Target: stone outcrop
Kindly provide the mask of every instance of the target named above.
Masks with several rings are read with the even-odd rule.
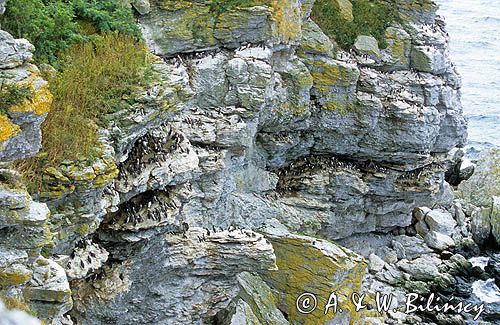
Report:
[[[480,243],[487,241],[490,237],[500,245],[500,179],[499,175],[500,157],[500,151],[497,149],[491,149],[483,152],[477,164],[475,171],[472,177],[458,186],[457,195],[459,197],[468,205],[472,215],[472,230],[475,240]]]
[[[361,257],[342,247],[325,240],[304,236],[290,234],[281,230],[279,226],[274,225],[264,231],[273,245],[277,260],[278,269],[265,276],[266,281],[278,292],[279,302],[279,309],[285,312],[291,324],[315,324],[331,322],[337,324],[351,324],[359,321],[366,315],[355,311],[355,307],[351,299],[351,293],[356,292],[361,292],[361,283],[366,271],[366,264]],[[296,301],[301,294],[312,292],[316,295],[319,308],[307,314],[301,313],[297,308]],[[326,313],[324,308],[327,304],[331,294],[335,291],[339,304],[343,308],[343,313]]]
[[[3,325],[40,325],[41,323],[39,320],[31,316],[24,312],[17,310],[7,310],[0,300],[0,324]],[[0,13],[1,15],[1,10]]]
[[[481,315],[482,319],[489,321],[498,317],[498,309],[495,304],[499,302],[497,296],[498,288],[494,282],[499,278],[495,268],[499,254],[491,253],[486,256],[469,258],[478,254],[481,242],[474,238],[473,215],[468,208],[462,208],[463,201],[456,199],[448,210],[419,207],[414,212],[414,221],[412,226],[387,234],[360,234],[340,240],[340,244],[367,258],[369,274],[364,277],[362,286],[369,293],[391,294],[394,298],[393,304],[394,312],[389,312],[389,318],[400,323],[431,322],[442,324],[449,322],[473,323],[474,312],[463,312],[459,314],[405,314],[405,294],[412,293],[428,298],[432,294],[442,300],[450,296],[460,297],[462,303],[477,304],[485,303],[485,308]]]
[[[469,268],[458,253],[444,263],[439,257],[451,248],[464,246],[478,223],[461,203],[453,200],[452,188],[445,181],[449,150],[466,142],[466,124],[460,104],[460,80],[447,55],[447,35],[431,1],[398,1],[399,15],[409,23],[391,25],[385,32],[387,48],[380,48],[373,37],[360,34],[352,51],[343,50],[309,17],[314,1],[298,0],[223,2],[164,0],[160,1],[130,0],[152,54],[150,61],[155,78],[126,109],[109,115],[109,126],[99,134],[103,154],[90,164],[87,160],[68,162],[44,172],[45,191],[37,194],[38,204],[23,194],[25,219],[6,219],[19,233],[8,242],[9,249],[40,249],[43,245],[52,259],[40,259],[35,269],[28,258],[17,260],[22,252],[11,252],[9,269],[23,275],[11,286],[26,289],[43,317],[56,323],[63,320],[59,316],[70,309],[68,278],[74,306],[68,314],[78,324],[114,323],[205,324],[282,324],[355,323],[367,320],[377,324],[401,314],[356,313],[348,296],[366,288],[370,297],[381,288],[403,295],[406,290],[427,293],[434,287],[445,288],[455,281],[453,270]],[[315,293],[323,307],[334,289],[346,313],[325,315],[320,309],[308,315],[298,313],[294,302],[303,291]],[[12,160],[17,143],[14,136],[0,152],[4,160]],[[15,137],[32,136],[34,146],[25,148],[26,155],[35,153],[39,132],[35,126],[31,134],[21,132]],[[18,247],[25,227],[36,230],[29,247]],[[334,1],[347,19],[352,16],[349,0]],[[31,64],[9,67],[17,58],[8,51],[5,60],[6,69],[21,69]],[[39,302],[51,302],[58,314],[45,309]],[[53,276],[38,284],[43,271]],[[391,230],[402,234],[373,235]],[[36,282],[36,288],[28,289],[27,282]],[[7,120],[17,123],[12,114]]]
[[[0,172],[0,290],[1,296],[13,301],[18,301],[26,305],[42,319],[49,321],[57,320],[72,308],[71,291],[64,269],[52,259],[44,258],[41,253],[44,247],[53,245],[53,235],[49,227],[50,210],[45,204],[34,201],[24,187],[17,172],[2,168]],[[0,113],[0,164],[29,157],[37,153],[41,144],[41,134],[40,127],[52,102],[52,96],[48,89],[47,82],[41,78],[39,70],[31,61],[34,48],[27,40],[15,39],[5,31],[0,30],[0,86],[24,87],[30,90],[30,96]],[[5,312],[0,310],[0,324],[38,324],[39,322],[19,312]],[[3,1],[0,5],[0,13],[3,13]]]
[[[37,153],[41,145],[41,134],[40,127],[52,102],[52,96],[49,92],[47,82],[41,78],[38,68],[30,62],[34,48],[29,42],[23,39],[15,39],[8,33],[0,30],[0,85],[5,88],[9,85],[16,87],[25,87],[30,90],[31,96],[20,103],[10,107],[0,115],[0,145],[2,149],[0,153],[0,162],[6,162],[26,158]]]

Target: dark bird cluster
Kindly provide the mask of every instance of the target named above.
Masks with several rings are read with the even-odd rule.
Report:
[[[246,49],[253,48],[259,48],[264,49],[266,48],[266,44],[264,42],[252,43],[246,43],[246,42],[241,45],[241,46],[236,49],[236,51],[242,51]]]
[[[213,58],[218,54],[223,51],[219,48],[214,49],[202,51],[191,52],[178,54],[175,56],[160,56],[164,62],[177,68],[189,61],[201,60],[209,56]]]
[[[399,176],[396,180],[398,182],[404,183],[406,184],[410,183],[414,184],[420,182],[422,177],[424,176],[426,171],[432,170],[432,164],[427,166],[426,166],[409,171],[405,172]]]
[[[92,245],[92,240],[89,238],[81,238],[76,242],[75,247],[76,248],[84,249],[86,247],[90,245]]]
[[[209,228],[205,227],[203,232],[201,236],[198,236],[198,242],[202,242],[206,241],[208,237],[209,237],[213,234],[220,232],[227,231],[229,232],[229,236],[234,238],[234,236],[230,236],[232,232],[237,232],[248,237],[252,238],[256,238],[256,240],[261,240],[262,236],[259,235],[254,232],[247,229],[242,228],[237,225],[233,224],[230,224],[225,230],[222,226],[217,227],[213,225],[211,227],[211,231]]]
[[[277,170],[276,174],[279,178],[277,189],[279,193],[297,191],[300,189],[303,178],[307,177],[308,174],[312,175],[319,171],[325,171],[334,172],[340,170],[350,170],[357,173],[361,172],[360,166],[352,161],[340,159],[336,157],[330,157],[310,156],[308,157],[304,157],[292,162],[287,167]]]
[[[189,116],[183,119],[183,123],[185,123],[191,126],[192,127],[196,126],[198,127],[203,125],[203,121],[202,123],[201,119],[196,119],[192,117]]]
[[[340,51],[342,52],[338,52],[337,58],[342,61],[344,61],[350,59],[350,55],[348,53],[344,52]]]
[[[72,268],[75,263],[80,266],[83,270],[90,265],[92,265],[93,260],[97,258],[96,254],[90,250],[85,250],[85,247],[92,245],[91,239],[82,239],[77,243],[77,247],[73,250],[69,256],[69,260],[67,264],[67,268]],[[91,267],[90,270],[92,272],[95,270]]]
[[[357,172],[361,172],[360,165],[354,162],[334,157],[308,156],[310,157],[304,157],[295,161],[291,162],[288,166],[277,171],[276,173],[279,177],[286,176],[298,176],[310,173],[316,170],[328,170],[349,169]]]
[[[92,282],[101,280],[105,275],[105,271],[103,270],[101,270],[101,271],[93,273],[90,273],[85,279],[86,282],[92,281]]]
[[[124,224],[132,224],[134,227],[147,220],[151,220],[156,222],[160,222],[169,214],[169,210],[173,210],[180,207],[176,201],[170,196],[170,193],[163,191],[149,191],[144,194],[122,204],[119,211],[112,219],[112,223],[119,223],[120,221]]]
[[[409,181],[418,181],[418,180],[420,177],[421,173],[418,173],[413,171],[411,172],[406,172],[399,176],[396,181],[406,183]]]
[[[169,127],[164,127],[166,130],[162,132],[156,132],[150,131],[136,141],[129,153],[127,160],[119,166],[119,179],[124,179],[126,186],[128,183],[128,174],[135,176],[139,175],[147,165],[154,163],[159,164],[166,161],[170,153],[179,150],[184,153],[188,151],[188,147],[181,144],[186,139],[182,134]]]
[[[361,57],[362,60],[366,61],[370,60],[370,55],[366,54],[362,54],[358,57]]]
[[[438,23],[438,22],[434,24],[423,24],[422,27],[425,32],[442,33],[444,29],[444,23]],[[446,36],[449,36],[448,33],[445,32]]]
[[[417,81],[423,81],[425,80],[421,73],[421,72],[414,68],[411,68],[410,70],[404,73],[405,76],[411,78],[415,79]]]
[[[370,160],[367,161],[366,161],[361,165],[361,169],[366,172],[385,173],[387,174],[389,170],[385,167]]]
[[[277,189],[279,193],[295,191],[299,190],[303,179],[320,171],[336,172],[343,170],[348,170],[357,173],[375,172],[389,174],[389,169],[372,161],[356,162],[338,157],[333,156],[329,157],[321,156],[307,156],[292,162],[287,166],[276,171],[275,172],[279,178]]]
[[[178,55],[174,57],[160,56],[163,60],[166,63],[175,67],[175,68],[179,68],[184,62],[184,60],[182,56],[180,55]]]

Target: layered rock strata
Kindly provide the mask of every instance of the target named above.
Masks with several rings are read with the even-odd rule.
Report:
[[[215,9],[207,1],[132,1],[145,39],[153,53],[151,60],[156,79],[128,109],[109,116],[110,126],[101,132],[102,157],[91,165],[84,162],[70,162],[46,172],[47,191],[37,197],[49,206],[48,230],[55,235],[51,253],[56,254],[70,281],[75,306],[69,314],[77,324],[114,323],[200,324],[214,322],[222,324],[275,324],[360,323],[393,316],[354,312],[348,302],[350,294],[362,291],[368,258],[372,272],[386,268],[376,253],[365,254],[348,240],[408,227],[415,230],[417,219],[424,239],[398,238],[409,253],[392,260],[386,283],[399,282],[405,272],[416,285],[428,280],[444,286],[449,277],[429,278],[440,274],[433,249],[444,251],[453,245],[453,233],[435,224],[429,214],[413,220],[412,210],[420,206],[452,208],[453,192],[445,180],[449,150],[466,142],[466,124],[460,104],[460,80],[448,57],[446,32],[431,0],[418,7],[409,1],[398,1],[398,12],[405,24],[393,24],[384,33],[388,46],[382,50],[372,36],[360,35],[352,51],[341,50],[309,16],[314,1],[285,0],[267,1]],[[342,314],[313,313],[305,316],[295,310],[295,300],[301,292],[314,291],[324,305],[330,291],[337,288],[347,311]],[[430,264],[430,274],[414,269],[413,264]],[[361,255],[331,241],[338,240]],[[422,252],[430,255],[414,261]],[[418,241],[413,253],[411,242]]]

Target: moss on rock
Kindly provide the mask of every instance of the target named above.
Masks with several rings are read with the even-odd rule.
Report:
[[[356,107],[355,87],[360,74],[359,70],[355,67],[340,61],[336,61],[329,58],[322,57],[317,59],[313,58],[308,58],[304,60],[309,69],[313,78],[313,94],[315,94],[321,107],[326,109],[344,114],[354,111]]]
[[[354,43],[358,35],[369,35],[375,37],[379,43],[379,48],[385,48],[387,44],[384,37],[385,31],[394,21],[398,19],[396,8],[386,1],[380,0],[352,0],[352,20],[349,11],[349,4],[345,0],[341,1],[337,0],[317,0],[314,5],[311,17],[321,28],[328,36],[335,40],[341,47],[346,48],[351,47]]]
[[[278,33],[278,37],[285,43],[295,42],[300,40],[301,36],[301,9],[299,1],[283,0],[273,0],[272,7],[273,5],[273,16],[275,20]]]
[[[25,283],[31,279],[32,271],[28,269],[23,265],[19,264],[15,264],[4,269],[0,268],[0,286],[4,286],[19,285]]]
[[[289,322],[304,324],[323,324],[345,316],[331,312],[325,315],[323,308],[318,308],[310,314],[301,314],[296,307],[296,299],[304,292],[313,293],[317,298],[319,306],[325,306],[331,293],[335,291],[337,295],[339,306],[343,306],[344,314],[350,315],[350,323],[355,323],[362,315],[355,312],[355,308],[350,298],[352,293],[360,291],[362,279],[366,271],[366,262],[356,254],[328,241],[299,235],[288,235],[284,237],[269,237],[275,251],[278,271],[271,271],[267,278],[270,285],[281,293],[278,305],[282,311],[287,312]]]

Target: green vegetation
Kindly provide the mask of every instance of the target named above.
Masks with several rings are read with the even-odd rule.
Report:
[[[97,140],[97,130],[99,126],[104,126],[105,115],[130,106],[128,101],[133,101],[136,90],[147,82],[144,74],[148,72],[147,51],[145,44],[132,37],[115,32],[109,32],[99,36],[95,36],[92,42],[77,43],[61,53],[58,62],[60,69],[55,75],[46,77],[49,81],[51,91],[54,96],[54,101],[46,120],[42,126],[42,149],[37,156],[18,163],[18,167],[23,174],[31,190],[40,190],[42,171],[48,167],[55,166],[65,160],[89,159],[98,155]]]
[[[125,6],[124,2],[119,0],[7,0],[7,10],[0,18],[2,28],[18,38],[26,38],[36,47],[35,60],[39,62],[47,62],[54,63],[59,52],[71,46],[74,42],[88,40],[87,36],[82,34],[79,29],[79,22],[89,22],[95,26],[98,32],[104,32],[115,30],[136,37],[140,36],[139,28],[135,25],[131,9]]]
[[[30,87],[26,86],[20,86],[15,84],[5,83],[0,84],[0,114],[5,114],[8,108],[15,105],[21,104],[25,100],[33,96],[33,92]]]
[[[51,1],[46,4],[41,0],[7,0],[7,10],[0,19],[1,24],[3,29],[7,31],[17,38],[26,38],[36,46],[36,60],[51,61],[55,59],[55,55],[59,49],[67,48],[71,42],[79,39],[77,32],[77,26],[72,8],[68,3],[61,1]]]
[[[390,26],[397,18],[397,13],[394,5],[391,5],[390,1],[378,0],[351,0],[352,6],[353,22],[346,21],[340,14],[340,12],[334,0],[316,0],[311,15],[312,18],[330,38],[334,39],[342,48],[348,48],[353,45],[358,35],[371,35],[377,39],[380,48],[385,48],[387,44],[384,37],[386,28]]]
[[[93,23],[99,32],[117,31],[124,34],[133,36],[137,38],[141,38],[141,34],[139,29],[135,23],[131,9],[124,5],[124,0],[74,0],[73,4],[77,17]]]
[[[35,47],[35,61],[49,63],[58,69],[45,75],[54,98],[51,109],[42,127],[42,148],[39,154],[35,157],[16,163],[17,168],[21,171],[30,190],[35,191],[41,190],[43,171],[48,167],[54,167],[66,160],[85,160],[90,161],[99,154],[97,129],[106,126],[106,115],[129,106],[137,89],[147,82],[148,67],[146,46],[140,39],[140,31],[135,23],[132,10],[126,1],[120,0],[7,0],[7,10],[0,20],[2,28],[18,38],[27,38]],[[1,86],[0,91],[0,113],[10,107],[33,95],[28,88],[9,86]]]

